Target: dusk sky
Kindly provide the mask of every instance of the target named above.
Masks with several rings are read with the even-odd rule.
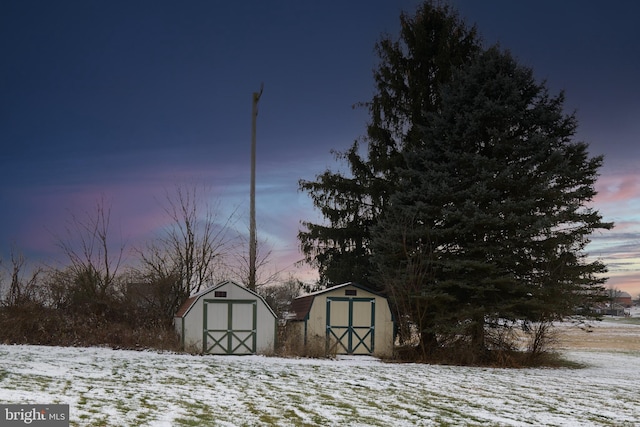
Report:
[[[352,105],[370,99],[373,93],[374,46],[382,33],[398,35],[400,11],[413,12],[420,2],[414,0],[300,1],[59,1],[11,0],[0,2],[0,253],[5,260],[13,241],[32,261],[52,259],[58,252],[53,235],[62,231],[71,213],[83,215],[103,196],[111,205],[112,230],[131,246],[149,237],[163,224],[160,203],[165,189],[188,181],[209,185],[227,213],[237,208],[248,225],[250,165],[251,95],[264,82],[257,127],[257,221],[260,237],[273,246],[272,264],[308,281],[315,273],[292,266],[301,256],[296,238],[302,220],[319,220],[308,197],[296,189],[299,178],[310,179],[327,168],[338,168],[330,149],[343,150],[364,134],[368,113]],[[576,112],[579,124],[577,139],[590,143],[591,155],[606,155],[593,206],[617,227],[594,235],[588,253],[609,265],[610,286],[638,295],[640,291],[640,51],[639,3],[626,1],[541,0],[522,2],[507,0],[451,0],[465,21],[476,25],[487,46],[498,42],[548,84],[553,94],[565,89],[567,112]]]

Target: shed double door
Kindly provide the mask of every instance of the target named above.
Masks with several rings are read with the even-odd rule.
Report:
[[[203,352],[209,354],[254,354],[256,350],[256,336],[257,302],[253,300],[205,300],[203,321],[204,325],[203,338]]]
[[[375,314],[375,298],[361,298],[327,297],[327,323],[326,327],[328,351],[340,354],[372,354],[374,350]]]

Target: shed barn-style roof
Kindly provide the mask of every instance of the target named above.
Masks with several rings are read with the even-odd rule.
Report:
[[[180,307],[176,313],[174,317],[177,318],[182,318],[186,315],[196,302],[201,296],[209,293],[223,286],[230,284],[237,286],[241,288],[264,302],[268,308],[273,314],[275,318],[276,316],[270,306],[264,301],[263,297],[246,287],[232,281],[224,281],[216,285],[212,286],[197,293],[188,298]]]
[[[313,301],[314,295],[309,294],[304,296],[298,297],[293,300],[290,307],[290,311],[288,317],[289,320],[293,320],[300,321],[305,320],[308,315],[310,309]]]
[[[340,289],[348,286],[352,286],[375,295],[385,297],[379,293],[353,282],[348,282],[343,284],[338,285],[311,293],[296,298],[292,301],[289,319],[297,321],[303,321],[307,318],[315,297],[322,294]]]
[[[202,290],[201,292],[190,297],[181,305],[179,309],[176,313],[174,317],[177,317],[182,318],[197,299],[200,294],[202,294]]]

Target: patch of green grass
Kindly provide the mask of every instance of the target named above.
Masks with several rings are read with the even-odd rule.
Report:
[[[88,400],[86,396],[84,394],[80,396],[77,403],[78,406],[84,406],[86,405]]]
[[[289,393],[288,392],[287,397],[291,403],[298,404],[302,403],[302,398],[300,395],[296,394]]]
[[[147,397],[145,396],[143,396],[140,400],[141,407],[154,411],[158,410],[158,406],[156,404],[149,402]]]
[[[276,426],[280,424],[281,420],[281,419],[272,415],[264,413],[260,415],[259,419],[261,423],[264,423],[270,425]]]
[[[216,418],[209,414],[207,415],[203,414],[199,414],[188,418],[183,418],[177,419],[173,421],[174,425],[179,426],[198,426],[196,427],[212,426],[216,425]]]
[[[293,410],[292,409],[288,409],[286,410],[285,410],[283,415],[285,419],[286,419],[296,425],[299,425],[302,420],[298,414]]]
[[[437,425],[441,427],[452,427],[457,426],[457,424],[453,424],[439,416],[434,419],[434,420]]]
[[[629,324],[640,325],[640,317],[624,317],[622,318],[608,319],[605,321],[615,323]]]
[[[126,413],[127,410],[130,406],[130,401],[118,400],[117,400],[115,405],[119,412],[120,411],[122,413]]]
[[[85,408],[84,407],[85,411],[86,411],[94,416],[96,415],[100,415],[102,410],[103,406],[100,401],[94,400],[92,398],[91,404],[93,405]]]
[[[439,406],[435,409],[442,414],[445,418],[450,420],[452,417],[460,419],[464,419],[466,424],[469,425],[473,422],[478,423],[478,425],[482,425],[485,421],[485,420],[475,417],[470,416],[468,412],[465,411],[465,408],[463,404],[459,409],[457,406]],[[414,410],[409,412],[415,416],[420,416],[420,412],[414,409]]]
[[[605,416],[597,414],[592,414],[589,418],[589,420],[599,425],[620,426],[622,425],[617,422],[613,422],[610,417]],[[630,425],[632,424],[627,424]]]
[[[43,376],[37,375],[23,375],[24,378],[23,383],[29,383],[32,390],[38,387],[42,391],[47,391],[51,384],[51,378]]]
[[[283,378],[288,378],[292,377],[295,378],[299,376],[295,373],[291,372],[281,371],[279,374],[280,377]]]
[[[182,402],[182,406],[186,409],[192,411],[196,411],[209,410],[209,406],[202,403],[198,401],[188,401],[186,402]]]
[[[334,400],[333,396],[329,395],[325,393],[320,392],[319,394],[318,392],[318,398],[324,401],[330,401]]]
[[[166,385],[179,386],[183,386],[191,383],[193,381],[189,379],[184,377],[180,377],[166,376],[167,377],[163,377],[159,378],[158,382],[161,384]]]
[[[336,407],[341,409],[345,409],[349,412],[353,414],[357,412],[357,409],[352,405],[346,402],[340,401],[336,401],[332,404]]]
[[[200,426],[211,425],[212,420],[216,419],[209,405],[196,401],[190,401],[186,402],[182,402],[181,406],[188,412],[187,418],[174,421],[177,423],[184,423],[182,425],[194,425]],[[227,409],[225,408],[218,408],[223,412]],[[190,423],[195,421],[195,424]]]
[[[531,368],[537,368],[541,367],[545,368],[566,369],[580,369],[587,368],[588,365],[581,363],[569,360],[562,356],[562,354],[555,352],[549,352],[540,355],[526,367]]]
[[[377,410],[382,410],[383,408],[383,406],[379,403],[373,400],[366,400],[362,402],[364,403],[364,405],[368,407],[373,408]]]
[[[326,425],[330,425],[330,421],[324,417],[319,414],[315,414],[312,418],[312,420],[315,424],[316,425],[321,425],[319,426]]]
[[[247,402],[246,401],[245,406],[249,412],[255,415],[259,415],[262,411],[259,410],[253,402]]]
[[[194,419],[178,418],[178,419],[173,420],[176,426],[197,427],[203,426],[200,420],[196,419]]]
[[[95,419],[92,419],[91,424],[93,426],[97,427],[108,426],[109,424],[109,417],[107,416],[103,416],[103,417]]]

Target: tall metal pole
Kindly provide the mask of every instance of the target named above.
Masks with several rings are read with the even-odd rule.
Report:
[[[263,91],[263,84],[261,84],[260,91],[253,93],[252,100],[252,122],[251,145],[251,173],[250,196],[250,230],[249,265],[249,281],[248,285],[249,289],[255,291],[257,287],[256,282],[256,267],[257,245],[256,229],[255,206],[255,191],[256,169],[256,122],[258,111],[258,103]]]

